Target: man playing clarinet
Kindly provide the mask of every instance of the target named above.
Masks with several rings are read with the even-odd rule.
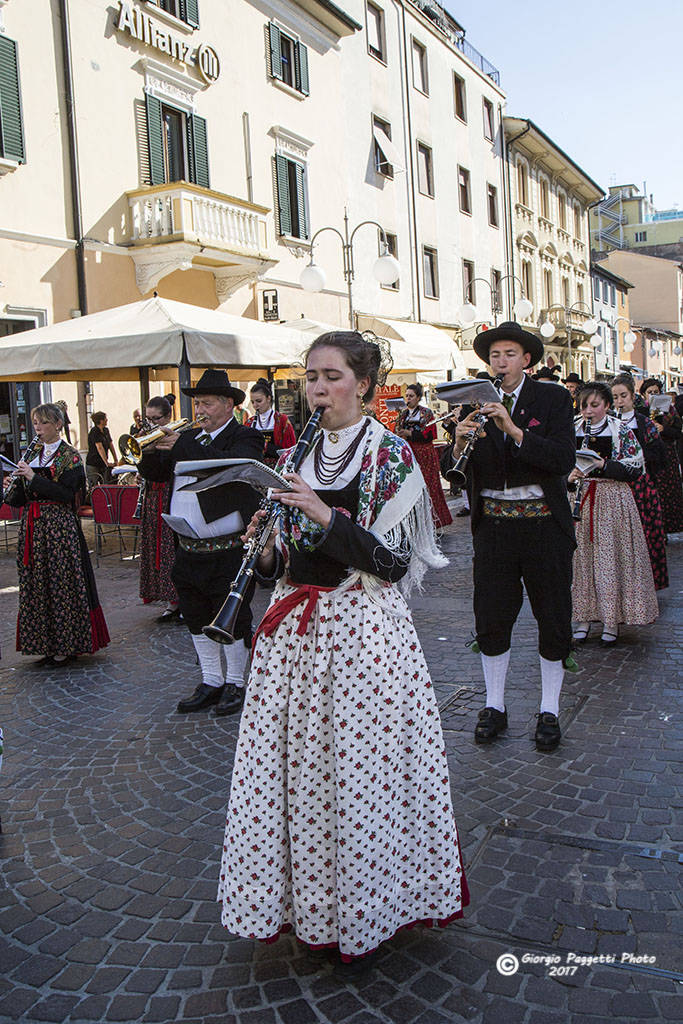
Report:
[[[486,705],[480,713],[475,731],[476,743],[490,743],[508,726],[505,687],[513,627],[521,608],[524,584],[538,628],[542,691],[535,735],[537,750],[550,751],[560,743],[559,698],[567,658],[571,648],[571,592],[573,552],[576,544],[565,479],[575,466],[575,438],[571,397],[564,388],[549,388],[531,379],[524,371],[543,359],[543,343],[512,321],[478,335],[473,345],[477,355],[501,381],[502,401],[485,404],[481,410],[489,419],[473,449],[467,470],[474,548],[474,606],[477,647],[480,651],[486,688]],[[456,425],[455,458],[462,452],[474,425],[474,413]]]
[[[231,385],[226,371],[210,369],[204,372],[196,387],[180,389],[195,399],[195,414],[201,428],[169,433],[141,458],[138,470],[142,477],[152,480],[174,480],[170,511],[178,542],[172,576],[178,595],[180,612],[190,631],[201,669],[202,679],[192,695],[178,703],[178,712],[185,713],[197,711],[214,705],[217,716],[230,714],[241,709],[244,698],[244,675],[252,637],[250,601],[253,593],[253,584],[242,606],[235,631],[236,641],[225,647],[227,667],[224,675],[221,663],[221,646],[202,634],[202,627],[209,624],[223,604],[244,555],[240,537],[258,506],[260,496],[248,485],[238,482],[218,486],[199,494],[180,489],[193,478],[173,475],[176,464],[183,461],[234,458],[260,459],[264,447],[260,432],[239,425],[233,415],[234,406],[244,402],[245,393]]]

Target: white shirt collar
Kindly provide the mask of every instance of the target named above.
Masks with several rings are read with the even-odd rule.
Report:
[[[229,420],[221,426],[215,430],[211,432],[204,430],[198,435],[197,434],[197,439],[201,439],[202,437],[207,435],[211,437],[212,440],[225,429],[234,418],[232,415]]]

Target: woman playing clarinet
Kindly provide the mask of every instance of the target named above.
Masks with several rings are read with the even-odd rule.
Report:
[[[293,447],[296,441],[296,437],[291,423],[286,415],[277,411],[273,408],[271,383],[264,378],[260,378],[250,391],[250,399],[256,414],[246,421],[245,426],[258,430],[262,434],[264,441],[263,462],[270,466],[274,466],[278,460],[280,451]]]
[[[423,474],[430,495],[433,521],[437,528],[449,525],[452,521],[441,483],[439,461],[433,444],[437,435],[433,412],[419,403],[423,395],[422,384],[416,383],[408,386],[405,393],[406,408],[399,413],[396,428],[397,435],[408,441]]]
[[[33,408],[31,418],[41,448],[30,462],[19,461],[17,473],[22,485],[13,488],[12,505],[23,506],[18,545],[19,605],[17,632],[17,649],[26,655],[39,655],[41,665],[64,665],[74,660],[79,654],[95,652],[109,643],[109,635],[99,601],[88,551],[77,514],[79,500],[86,487],[86,477],[80,454],[59,437],[63,426],[63,412],[56,404],[48,403]]]
[[[444,923],[460,915],[468,900],[452,807],[445,751],[432,684],[404,595],[428,568],[446,564],[436,546],[426,487],[409,445],[364,413],[382,369],[380,348],[356,332],[325,333],[314,342],[306,359],[307,397],[310,408],[323,407],[322,427],[298,473],[287,475],[293,490],[276,494],[285,508],[276,547],[271,539],[260,560],[262,579],[277,580],[272,600],[256,636],[232,779],[219,884],[223,923],[233,934],[270,941],[291,928],[304,944],[336,950],[344,963],[372,952],[401,927],[417,922]],[[248,527],[250,536],[263,512]]]
[[[140,568],[140,596],[145,604],[162,600],[166,607],[156,621],[163,623],[171,622],[179,617],[177,592],[171,578],[175,557],[174,534],[161,517],[169,511],[172,480],[162,481],[145,480],[141,485],[144,489],[141,523]],[[170,399],[175,400],[175,395],[152,397],[146,405],[145,415],[153,430],[165,426],[172,420],[173,405]]]
[[[583,489],[582,514],[577,526],[577,548],[574,555],[572,594],[575,642],[586,641],[592,621],[602,623],[602,646],[615,645],[620,625],[642,625],[654,622],[658,614],[653,575],[644,533],[630,484],[642,474],[644,467],[643,451],[634,432],[608,413],[612,406],[612,395],[609,387],[601,382],[593,382],[584,386],[579,395],[580,414],[575,423],[577,447],[582,447],[586,421],[591,420],[590,448],[601,457]],[[584,475],[575,468],[569,476],[569,482],[580,481]]]

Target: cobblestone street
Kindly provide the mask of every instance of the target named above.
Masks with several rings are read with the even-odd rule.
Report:
[[[561,704],[562,745],[552,754],[537,753],[533,739],[540,684],[535,625],[525,603],[508,678],[509,730],[492,747],[476,747],[472,737],[477,711],[484,703],[480,660],[464,647],[472,629],[470,520],[457,518],[443,540],[452,564],[434,575],[412,606],[437,692],[450,763],[453,798],[473,900],[462,921],[442,930],[412,929],[393,938],[367,972],[348,979],[329,962],[314,962],[292,937],[267,945],[228,936],[221,925],[215,901],[219,853],[239,721],[175,713],[175,703],[200,681],[185,627],[157,625],[159,608],[142,606],[137,596],[138,563],[107,556],[95,574],[113,642],[105,651],[62,669],[38,669],[13,651],[17,597],[14,552],[0,554],[0,718],[6,740],[0,787],[2,890],[0,897],[0,1021],[191,1022],[198,1024],[451,1024],[462,1020],[490,1024],[548,1024],[681,1020],[681,881],[680,692],[683,675],[683,540],[668,544],[671,586],[659,596],[661,617],[653,627],[626,630],[614,652],[590,641],[579,653],[580,672],[566,677]],[[616,963],[586,967],[566,955],[616,954]],[[506,976],[495,965],[504,953],[519,958],[519,970]],[[524,958],[558,957],[559,972]],[[624,954],[642,958],[640,963],[621,963]]]

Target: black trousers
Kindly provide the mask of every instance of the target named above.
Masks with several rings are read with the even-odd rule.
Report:
[[[571,623],[572,604],[571,595],[573,548],[571,540],[551,516],[523,519],[507,519],[484,515],[474,534],[474,607],[477,638],[482,653],[491,656],[502,654],[510,648],[512,630],[522,605],[524,584],[539,631],[539,654],[550,661],[564,660],[570,653],[572,640]]]
[[[242,561],[243,554],[241,548],[231,551],[208,552],[204,553],[190,552],[178,546],[172,575],[172,579],[178,593],[180,611],[191,633],[197,635],[201,634],[203,627],[211,622],[224,602]],[[254,592],[253,582],[242,604],[237,620],[235,635],[237,639],[243,639],[248,646],[251,642],[252,618],[250,603]]]

